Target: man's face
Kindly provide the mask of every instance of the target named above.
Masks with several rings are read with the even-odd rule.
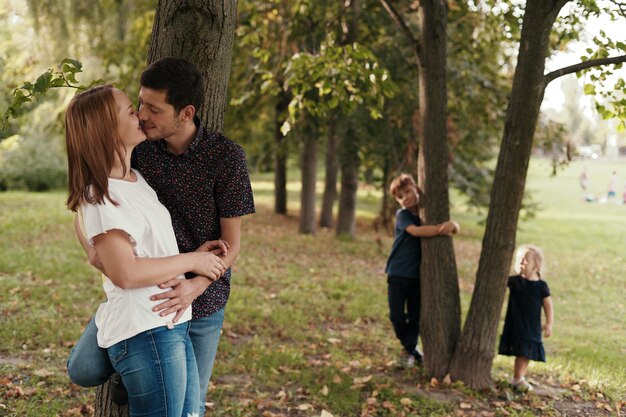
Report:
[[[148,140],[155,140],[165,138],[175,135],[179,130],[181,126],[180,114],[176,114],[174,107],[170,104],[166,102],[166,91],[155,90],[145,87],[141,87],[139,93],[139,104],[138,117],[142,124],[142,128]]]

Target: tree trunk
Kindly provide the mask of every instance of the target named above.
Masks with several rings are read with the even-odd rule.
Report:
[[[325,184],[320,219],[320,227],[333,228],[333,209],[337,196],[337,182],[338,168],[336,152],[337,135],[336,134],[336,120],[332,117],[328,124],[327,141],[327,148],[325,164]]]
[[[418,173],[419,183],[425,195],[421,205],[421,215],[423,224],[434,224],[449,220],[449,202],[447,165],[449,152],[448,148],[446,115],[447,111],[446,67],[446,29],[447,19],[446,2],[442,0],[420,0],[420,30],[419,75],[421,127]],[[420,328],[424,350],[424,363],[432,377],[442,378],[447,374],[450,361],[460,334],[460,303],[457,273],[452,239],[448,237],[422,239],[421,285],[422,289],[421,322]]]
[[[110,387],[110,381],[107,381],[106,383],[97,387],[96,392],[95,405],[96,403],[94,417],[127,417],[129,412],[128,405],[122,406],[118,406],[112,402]]]
[[[344,135],[340,141],[340,150],[339,154],[341,175],[341,190],[340,194],[336,232],[336,236],[343,236],[351,238],[355,236],[356,222],[355,216],[356,210],[356,199],[358,187],[358,168],[359,164],[358,149],[358,142],[354,131],[349,121],[349,127],[345,130]]]
[[[157,6],[147,58],[148,64],[162,57],[174,56],[187,59],[195,64],[203,74],[205,82],[205,96],[204,105],[201,111],[202,123],[208,130],[221,131],[223,127],[224,113],[227,96],[227,85],[229,77],[236,20],[237,0],[218,1],[214,0],[205,1],[197,0],[178,1],[170,0],[159,0]],[[124,417],[128,415],[128,407],[118,407],[112,403],[107,383],[98,387],[95,404],[95,417]]]
[[[202,124],[209,130],[222,132],[227,95],[227,85],[229,77],[236,20],[237,0],[188,0],[184,1],[166,0],[158,0],[147,58],[149,63],[164,57],[182,57],[196,64],[205,77],[205,102],[200,112]]]
[[[287,155],[288,155],[286,138],[281,131],[281,127],[284,122],[289,101],[287,93],[281,90],[277,98],[277,102],[275,108],[275,122],[274,145],[274,186],[275,214],[287,214]]]
[[[496,169],[475,287],[465,326],[451,365],[452,378],[462,380],[473,388],[482,388],[491,384],[491,373],[496,335],[512,257],[515,247],[517,221],[523,196],[527,171],[532,148],[533,138],[545,87],[544,76],[545,59],[548,53],[550,32],[557,15],[567,0],[554,1],[528,0],[526,4],[519,51],[500,152]]]
[[[316,230],[316,182],[317,160],[317,141],[315,129],[310,129],[308,126],[303,129],[304,139],[302,148],[301,165],[302,178],[300,223],[299,232],[303,234],[314,234]]]

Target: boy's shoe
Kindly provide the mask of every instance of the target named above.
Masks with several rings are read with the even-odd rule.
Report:
[[[415,357],[404,350],[402,350],[399,355],[397,361],[397,366],[402,369],[407,368],[411,368],[415,366],[415,361],[416,363]]]
[[[416,348],[411,354],[411,355],[414,359],[414,363],[421,366],[423,362],[423,355],[421,351],[416,347]]]
[[[533,391],[533,386],[527,381],[526,381],[525,377],[522,377],[517,380],[513,379],[512,384],[517,391],[522,392],[529,392]]]
[[[119,406],[123,406],[128,404],[128,394],[126,389],[123,384],[121,376],[117,373],[114,373],[110,379],[110,386],[111,398],[113,402]]]

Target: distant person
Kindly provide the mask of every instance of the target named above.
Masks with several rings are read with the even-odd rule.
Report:
[[[626,204],[626,185],[624,185],[624,187],[622,197],[622,203],[625,204]]]
[[[579,177],[579,183],[582,190],[584,195],[586,195],[590,182],[590,178],[588,173],[586,167],[583,167]]]
[[[163,315],[153,311],[160,304],[152,297],[163,292],[159,284],[167,283],[170,288],[179,280],[184,281],[184,273],[192,271],[205,276],[221,276],[228,269],[220,257],[207,251],[180,254],[170,216],[140,172],[130,166],[132,150],[146,139],[134,107],[125,93],[108,85],[93,88],[75,96],[68,106],[66,114],[66,144],[68,156],[69,187],[68,208],[82,216],[88,246],[95,249],[105,275],[102,282],[107,298],[98,308],[95,319],[97,345],[106,353],[113,369],[120,375],[128,391],[130,416],[171,416],[196,415],[201,410],[197,362],[189,334],[193,310],[184,305],[184,310],[175,309]],[[99,360],[99,352],[91,360]]]
[[[542,341],[541,308],[544,309],[546,321],[543,329],[545,337],[550,337],[552,333],[553,319],[553,306],[549,288],[546,282],[542,280],[543,251],[537,247],[530,245],[524,245],[516,251],[521,258],[519,266],[519,275],[509,277],[507,285],[510,291],[503,332],[501,338],[498,353],[504,355],[516,357],[514,364],[514,375],[511,383],[517,391],[524,392],[532,391],[533,387],[525,378],[530,360],[545,362],[545,353]]]
[[[388,298],[390,317],[395,334],[402,346],[398,365],[402,367],[410,367],[422,362],[422,354],[418,348],[418,344],[421,302],[420,279],[421,251],[421,238],[432,237],[442,235],[447,236],[459,232],[459,225],[453,221],[449,221],[435,225],[422,225],[418,214],[421,191],[411,176],[407,174],[402,174],[393,180],[390,186],[390,192],[402,207],[396,212],[395,227],[395,238],[386,266],[388,289]]]
[[[617,182],[618,182],[616,170],[615,172],[614,170],[609,180],[607,191],[607,198],[610,199],[614,198],[616,196]]]

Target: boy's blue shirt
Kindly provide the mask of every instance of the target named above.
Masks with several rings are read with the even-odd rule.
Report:
[[[405,230],[408,226],[413,225],[420,226],[421,224],[419,217],[406,208],[401,208],[396,213],[396,218],[394,232],[395,239],[388,259],[385,271],[388,275],[409,278],[419,278],[421,259],[421,239],[410,234]]]

